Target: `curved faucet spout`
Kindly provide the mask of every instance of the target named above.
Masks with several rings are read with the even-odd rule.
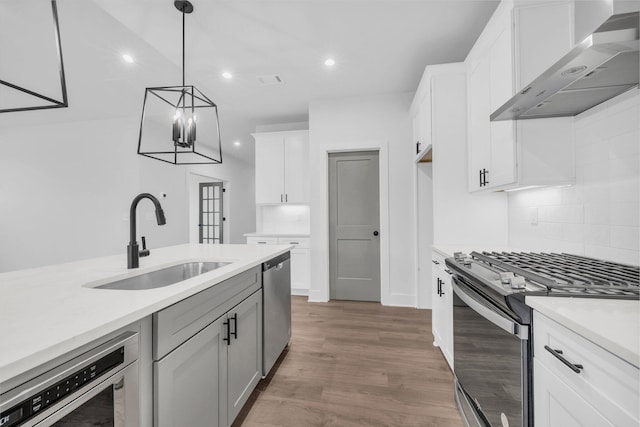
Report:
[[[152,201],[154,205],[157,222],[158,225],[165,225],[166,223],[164,212],[158,199],[154,196],[148,193],[141,193],[133,199],[130,210],[130,241],[127,248],[128,260],[128,268],[139,268],[139,261],[140,253],[138,249],[138,244],[136,238],[136,211],[138,203],[143,199],[148,199]],[[149,253],[144,246],[143,251],[143,256],[149,255],[147,254]]]

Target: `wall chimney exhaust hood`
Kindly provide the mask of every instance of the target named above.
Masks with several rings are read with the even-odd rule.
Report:
[[[491,121],[574,116],[639,85],[639,28],[640,12],[632,12],[612,16],[592,34],[576,46],[562,58],[493,113],[490,117]]]

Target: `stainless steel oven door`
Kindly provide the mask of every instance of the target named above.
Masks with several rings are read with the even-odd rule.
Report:
[[[527,365],[528,367],[528,327],[517,323],[499,310],[493,307],[476,292],[454,276],[453,281],[454,299],[453,310],[454,356],[454,367],[456,379],[456,400],[467,425],[473,426],[512,427],[529,426]]]
[[[126,332],[47,372],[0,396],[0,412],[4,414],[2,426],[13,427],[41,427],[50,426],[61,427],[94,426],[139,427],[139,406],[138,333]],[[118,362],[101,369],[100,361],[111,357],[114,353],[121,354]],[[82,386],[79,377],[92,378],[94,368],[96,373],[95,380],[89,379]],[[61,387],[67,387],[67,392],[59,391]],[[54,393],[61,395],[56,399]]]

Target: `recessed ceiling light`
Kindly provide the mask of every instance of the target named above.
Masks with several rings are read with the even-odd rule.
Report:
[[[226,79],[231,79],[233,76],[230,72],[226,71],[222,73],[222,77]]]
[[[234,146],[238,147],[242,144],[238,141],[235,141],[234,144]]]
[[[129,54],[124,54],[123,53],[122,58],[126,63],[134,63],[134,58]]]
[[[335,60],[331,58],[329,58],[325,60],[324,63],[326,66],[331,67],[335,65]]]

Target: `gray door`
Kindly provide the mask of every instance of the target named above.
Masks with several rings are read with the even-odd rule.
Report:
[[[330,299],[370,301],[380,301],[380,264],[379,229],[379,160],[378,151],[370,152],[335,153],[329,155],[329,212],[330,250]]]

